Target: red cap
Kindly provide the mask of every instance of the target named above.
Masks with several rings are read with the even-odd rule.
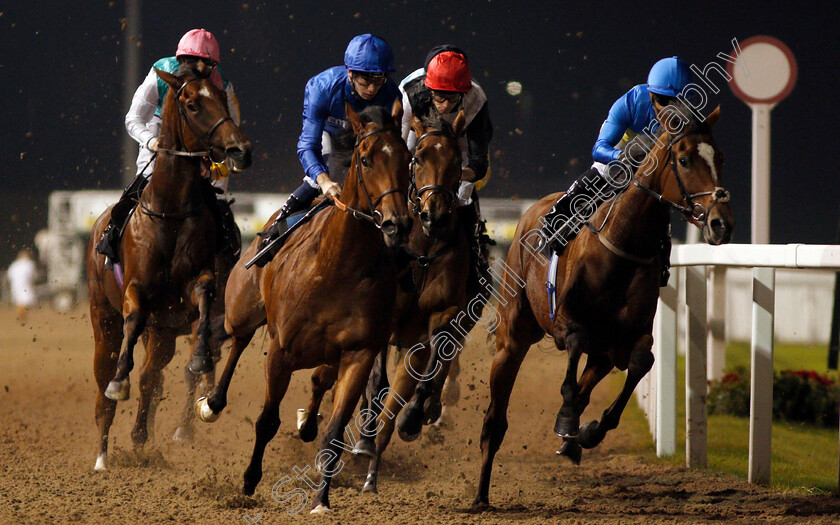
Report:
[[[464,55],[451,51],[445,51],[437,55],[429,62],[424,83],[427,87],[433,90],[463,93],[470,91],[472,87],[470,70]]]

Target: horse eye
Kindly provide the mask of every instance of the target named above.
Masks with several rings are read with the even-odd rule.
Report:
[[[368,161],[366,157],[362,157],[360,158],[361,164],[365,167],[369,167],[369,165]]]
[[[682,167],[686,167],[688,164],[686,157],[680,157],[679,160],[679,162]]]
[[[186,105],[187,109],[192,112],[196,112],[197,110],[197,106],[192,102],[188,102]]]

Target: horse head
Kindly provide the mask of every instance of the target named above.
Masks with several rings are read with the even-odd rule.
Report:
[[[426,126],[416,115],[412,115],[411,122],[412,129],[418,138],[414,154],[411,160],[411,176],[409,198],[415,214],[419,216],[425,235],[430,236],[450,233],[454,224],[453,211],[457,201],[457,192],[461,179],[461,150],[457,140],[465,131],[466,118],[463,108],[458,113],[451,126],[443,120],[432,126]]]
[[[356,141],[347,180],[343,192],[347,199],[347,206],[367,207],[367,211],[373,218],[374,224],[382,231],[386,245],[390,247],[400,247],[407,242],[412,223],[405,196],[408,190],[409,170],[409,152],[399,133],[403,110],[401,102],[396,100],[390,113],[384,108],[371,105],[358,115],[348,102],[344,107],[356,137]]]
[[[667,139],[668,143],[663,150],[665,156],[658,160],[667,164],[663,168],[659,186],[662,196],[673,204],[688,221],[702,229],[704,241],[712,245],[718,245],[730,242],[735,222],[729,205],[730,193],[722,187],[722,173],[724,157],[714,140],[712,129],[719,119],[720,113],[719,105],[705,120],[697,119],[686,106],[678,101],[667,106],[654,104],[657,119],[665,131],[660,139]]]
[[[210,78],[201,78],[189,72],[177,76],[155,68],[159,78],[169,85],[182,123],[180,127],[180,144],[175,144],[189,152],[205,149],[212,161],[219,163],[224,162],[232,171],[239,172],[250,166],[252,161],[252,144],[230,117],[225,93],[214,85]]]

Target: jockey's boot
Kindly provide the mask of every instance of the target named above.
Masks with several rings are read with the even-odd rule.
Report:
[[[467,282],[467,292],[468,300],[476,296],[483,288],[480,281],[483,277],[486,283],[491,283],[492,279],[489,270],[489,246],[497,244],[486,233],[486,221],[480,220],[480,212],[476,193],[473,193],[473,203],[457,208],[459,221],[467,234],[470,244],[470,270]]]
[[[242,245],[240,230],[235,221],[231,206],[235,200],[216,199],[218,205],[221,222],[221,239],[222,253],[235,262],[240,257]]]
[[[148,182],[144,176],[138,175],[129,186],[126,187],[117,203],[112,208],[109,222],[96,246],[96,251],[101,254],[106,255],[112,264],[119,262],[119,248],[122,232],[129,216],[136,205],[139,198]]]
[[[293,214],[307,209],[320,191],[304,181],[289,197],[283,205],[271,226],[263,232],[258,232],[258,236],[262,238],[258,251],[262,250],[280,236],[286,229],[283,223],[287,218]],[[280,246],[260,256],[261,257],[253,261],[259,267],[265,266],[274,256]]]
[[[669,219],[664,230],[664,233],[660,242],[660,262],[661,268],[660,283],[660,287],[667,287],[670,276],[670,255],[672,246],[671,239],[671,233],[670,216]]]
[[[559,255],[563,253],[565,247],[575,236],[585,221],[589,219],[599,205],[604,199],[607,184],[596,168],[591,168],[577,179],[565,193],[558,200],[544,218],[544,223],[541,228],[541,232],[550,249]]]

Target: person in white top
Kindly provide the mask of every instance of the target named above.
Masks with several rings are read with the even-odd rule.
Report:
[[[8,267],[7,276],[10,284],[11,298],[13,304],[16,310],[16,318],[21,322],[25,322],[29,308],[37,305],[38,300],[34,284],[37,278],[38,271],[32,255],[28,249],[24,249],[19,252],[15,261]]]
[[[124,191],[120,199],[111,211],[111,220],[97,246],[97,251],[107,256],[113,262],[119,262],[119,240],[125,223],[153,172],[163,108],[169,86],[157,76],[155,69],[174,74],[180,69],[189,68],[201,77],[209,77],[218,88],[225,91],[230,115],[236,125],[240,124],[239,104],[232,85],[219,70],[220,50],[217,40],[211,33],[203,29],[193,29],[185,34],[179,42],[175,56],[162,58],[155,63],[133,96],[131,107],[125,117],[125,125],[128,133],[140,146],[137,160],[138,176]],[[237,257],[241,246],[241,240],[226,198],[229,171],[224,164],[209,163],[208,173],[213,185],[217,190],[222,226],[223,246]]]

